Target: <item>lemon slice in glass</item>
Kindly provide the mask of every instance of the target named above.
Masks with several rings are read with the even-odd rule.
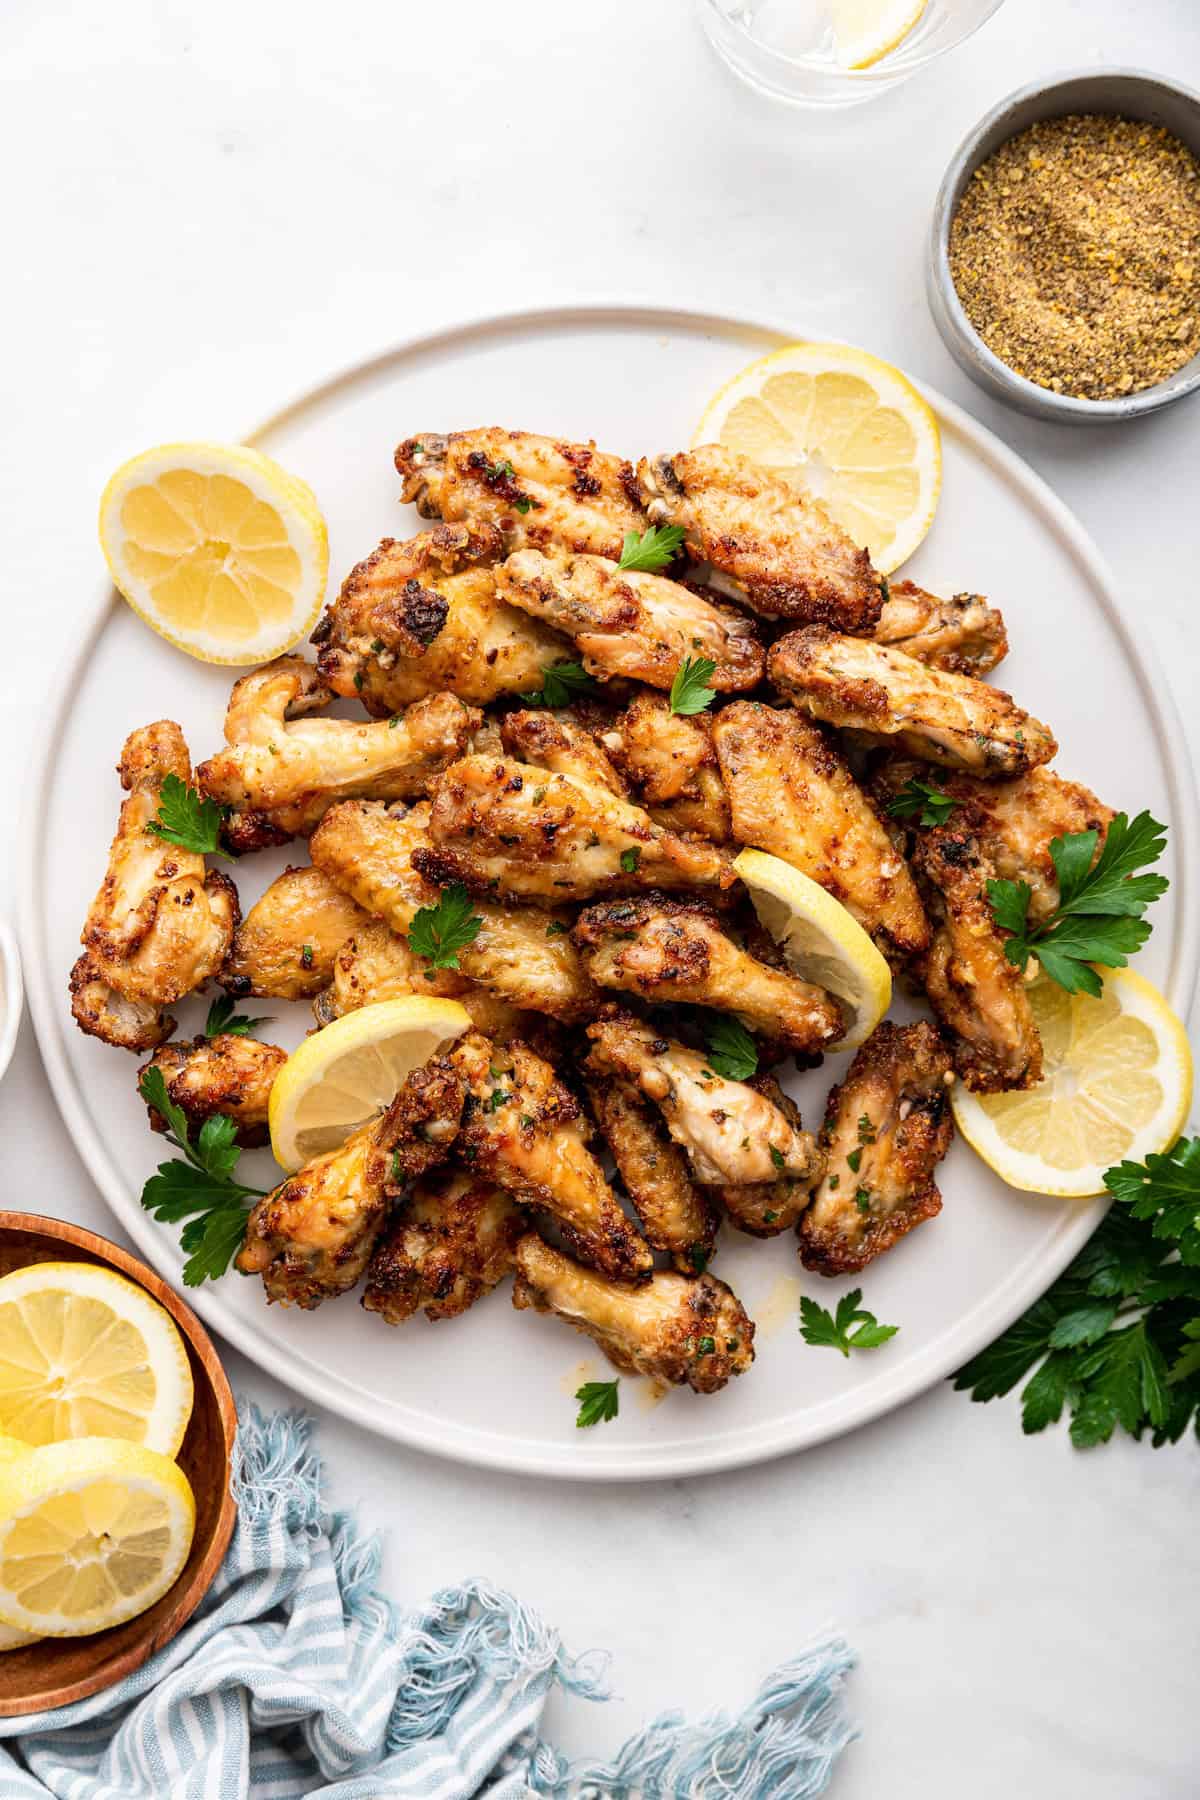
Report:
[[[828,0],[828,8],[836,46],[837,61],[847,69],[863,69],[874,65],[896,48],[914,27],[925,11],[927,0]]]
[[[1123,1159],[1142,1161],[1148,1153],[1165,1151],[1177,1138],[1187,1116],[1192,1093],[1192,1059],[1184,1028],[1158,989],[1131,969],[1103,970],[1103,994],[1098,998],[1068,993],[1043,975],[1029,987],[1029,1001],[1042,1037],[1045,1074],[1039,1086],[1027,1091],[988,1095],[973,1094],[959,1081],[952,1090],[952,1108],[962,1135],[997,1174],[1014,1188],[1055,1196],[1084,1197],[1104,1192],[1104,1171]]]

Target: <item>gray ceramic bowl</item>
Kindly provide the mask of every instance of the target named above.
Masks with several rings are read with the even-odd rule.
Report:
[[[1200,157],[1200,94],[1145,71],[1114,68],[1073,72],[1048,83],[1033,84],[1012,95],[987,114],[959,148],[942,181],[934,209],[927,266],[927,292],[932,313],[946,345],[962,369],[987,391],[1032,416],[1067,423],[1104,423],[1138,417],[1169,404],[1200,387],[1200,355],[1193,358],[1166,381],[1127,396],[1105,400],[1070,397],[1045,389],[1016,374],[986,346],[965,315],[951,278],[948,253],[950,225],[960,197],[976,168],[1009,138],[1037,121],[1072,113],[1116,113],[1164,126]]]

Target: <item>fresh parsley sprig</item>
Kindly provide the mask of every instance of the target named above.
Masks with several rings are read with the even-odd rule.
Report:
[[[459,968],[458,952],[474,942],[483,926],[483,918],[474,912],[471,897],[464,883],[456,882],[442,892],[436,904],[419,909],[411,921],[407,935],[409,945],[413,952],[431,965],[431,970]]]
[[[219,845],[220,830],[229,810],[208,798],[174,774],[167,774],[161,783],[157,816],[148,823],[146,829],[166,841],[191,852],[229,858]]]
[[[806,1295],[800,1299],[801,1335],[809,1345],[835,1348],[848,1358],[852,1349],[867,1349],[877,1347],[897,1334],[899,1327],[879,1324],[874,1314],[861,1307],[862,1289],[854,1289],[840,1299],[833,1314]]]
[[[715,698],[715,690],[707,685],[716,668],[715,660],[705,657],[685,657],[677,670],[670,689],[669,700],[671,713],[686,716],[695,715],[706,710]]]
[[[568,705],[574,697],[590,695],[596,689],[594,680],[579,663],[567,661],[543,668],[543,687],[536,692],[520,694],[520,698],[527,707],[559,708]]]
[[[913,777],[888,803],[886,809],[890,816],[899,819],[915,819],[922,827],[939,826],[947,821],[959,803],[955,798],[927,782]]]
[[[246,1186],[233,1178],[240,1154],[233,1119],[217,1113],[205,1120],[193,1145],[184,1113],[170,1100],[163,1071],[150,1066],[138,1081],[141,1097],[167,1121],[167,1138],[183,1156],[163,1163],[142,1189],[141,1204],[160,1221],[186,1221],[180,1235],[181,1247],[189,1254],[183,1272],[184,1285],[195,1286],[224,1274],[243,1240],[250,1207],[247,1202],[261,1197],[267,1190]]]
[[[1028,883],[989,879],[988,895],[997,925],[1011,934],[1005,944],[1005,956],[1022,970],[1035,955],[1047,976],[1068,991],[1100,996],[1103,982],[1091,964],[1120,968],[1143,945],[1152,928],[1142,917],[1149,903],[1163,895],[1170,883],[1163,875],[1137,872],[1160,857],[1165,847],[1167,829],[1144,810],[1132,820],[1119,812],[1110,823],[1099,857],[1095,856],[1099,833],[1093,830],[1056,837],[1048,848],[1059,882],[1059,903],[1047,921],[1031,923],[1027,915],[1032,892]]]
[[[577,1428],[588,1428],[617,1417],[619,1412],[618,1379],[605,1382],[586,1382],[575,1393],[576,1400],[580,1403],[576,1421]]]
[[[744,1082],[758,1073],[758,1049],[755,1039],[739,1019],[730,1015],[712,1013],[705,1019],[704,1026],[708,1065],[721,1077]]]
[[[229,995],[221,994],[210,1004],[204,1027],[204,1036],[210,1038],[220,1035],[249,1036],[260,1026],[270,1021],[267,1017],[253,1017],[235,1012],[235,1003]]]
[[[642,534],[632,531],[625,534],[621,557],[617,565],[620,571],[647,572],[659,572],[675,560],[684,541],[685,533],[683,527],[669,525],[665,526],[651,526]]]

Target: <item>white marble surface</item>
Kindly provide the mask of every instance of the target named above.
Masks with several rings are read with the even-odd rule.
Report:
[[[120,457],[167,436],[232,436],[314,375],[445,319],[552,299],[626,297],[794,317],[797,329],[867,344],[963,401],[1030,459],[1093,529],[1164,660],[1186,710],[1200,674],[1193,545],[1199,405],[1132,427],[1078,434],[1022,420],[983,399],[952,367],[922,298],[922,237],[940,172],[962,134],[995,99],[1041,72],[1105,61],[1200,75],[1200,20],[1173,0],[1012,0],[973,43],[874,107],[828,118],[770,109],[733,84],[702,43],[684,0],[384,6],[376,0],[88,4],[10,0],[0,15],[0,142],[6,174],[3,540],[6,553],[4,654],[0,660],[1,842],[14,843],[25,741],[99,569],[92,522],[99,486]],[[609,1490],[476,1475],[322,1420],[333,1495],[390,1532],[387,1578],[402,1597],[476,1570],[542,1606],[572,1646],[610,1645],[618,1700],[605,1709],[556,1704],[552,1724],[568,1747],[608,1748],[651,1710],[738,1703],[763,1670],[827,1621],[839,1624],[862,1652],[850,1699],[865,1731],[832,1783],[836,1800],[1076,1800],[1190,1800],[1197,1790],[1195,1445],[1159,1453],[1125,1442],[1079,1457],[1060,1434],[1024,1442],[1012,1403],[976,1408],[943,1387],[878,1425],[806,1456],[714,1479]],[[0,1097],[0,1164],[6,1201],[112,1228],[61,1128],[27,1027]],[[287,1396],[233,1356],[236,1385],[270,1406]],[[0,906],[13,888],[12,853],[0,861]]]

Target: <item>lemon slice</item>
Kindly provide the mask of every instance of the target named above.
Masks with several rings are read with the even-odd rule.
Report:
[[[144,621],[173,644],[201,661],[232,664],[257,663],[279,655],[312,629],[324,598],[328,568],[328,538],[324,520],[310,488],[261,452],[241,446],[193,443],[165,445],[142,453],[118,469],[105,488],[100,504],[99,539],[115,586]]]
[[[925,10],[926,0],[827,0],[835,40],[837,60],[844,68],[861,69],[872,66],[897,47],[918,22]]]
[[[192,1409],[193,1381],[184,1342],[169,1314],[133,1282],[103,1266],[71,1262],[47,1262],[28,1266],[0,1279],[0,1430],[33,1446],[88,1436],[121,1438],[171,1457],[179,1450]]]
[[[734,861],[734,868],[748,889],[758,917],[797,974],[833,994],[843,1005],[847,1023],[846,1033],[834,1049],[858,1048],[884,1017],[891,1002],[892,984],[889,966],[861,926],[841,904],[807,876],[776,856],[754,849],[743,849]]]
[[[270,1093],[269,1118],[272,1151],[279,1164],[291,1174],[318,1155],[338,1147],[351,1133],[387,1107],[409,1073],[470,1027],[470,1015],[456,1001],[424,995],[407,995],[358,1009],[314,1033],[291,1055],[275,1079]]]
[[[0,1622],[27,1633],[61,1637],[84,1635],[121,1623],[151,1607],[174,1583],[186,1563],[194,1531],[195,1503],[187,1478],[170,1458],[120,1439],[93,1437],[41,1447],[0,1469]]]
[[[761,464],[795,474],[857,544],[865,546],[880,573],[890,573],[912,554],[932,524],[941,485],[940,431],[931,410],[916,389],[897,369],[864,351],[843,344],[802,342],[786,347],[747,366],[716,394],[700,421],[693,444],[717,442]]]
[[[41,1634],[29,1632],[0,1623],[0,1652],[18,1648],[41,1640]],[[0,1435],[0,1468],[30,1454],[31,1446],[14,1438]]]
[[[1044,1080],[1033,1090],[993,1095],[974,1095],[959,1082],[952,1088],[952,1109],[963,1136],[996,1173],[1014,1188],[1055,1196],[1082,1197],[1102,1193],[1104,1171],[1123,1158],[1141,1162],[1148,1153],[1164,1151],[1175,1141],[1186,1119],[1192,1092],[1192,1058],[1183,1026],[1157,988],[1132,970],[1104,970],[1102,996],[1070,995],[1043,975],[1029,989],[1030,1004],[1043,1039]]]

